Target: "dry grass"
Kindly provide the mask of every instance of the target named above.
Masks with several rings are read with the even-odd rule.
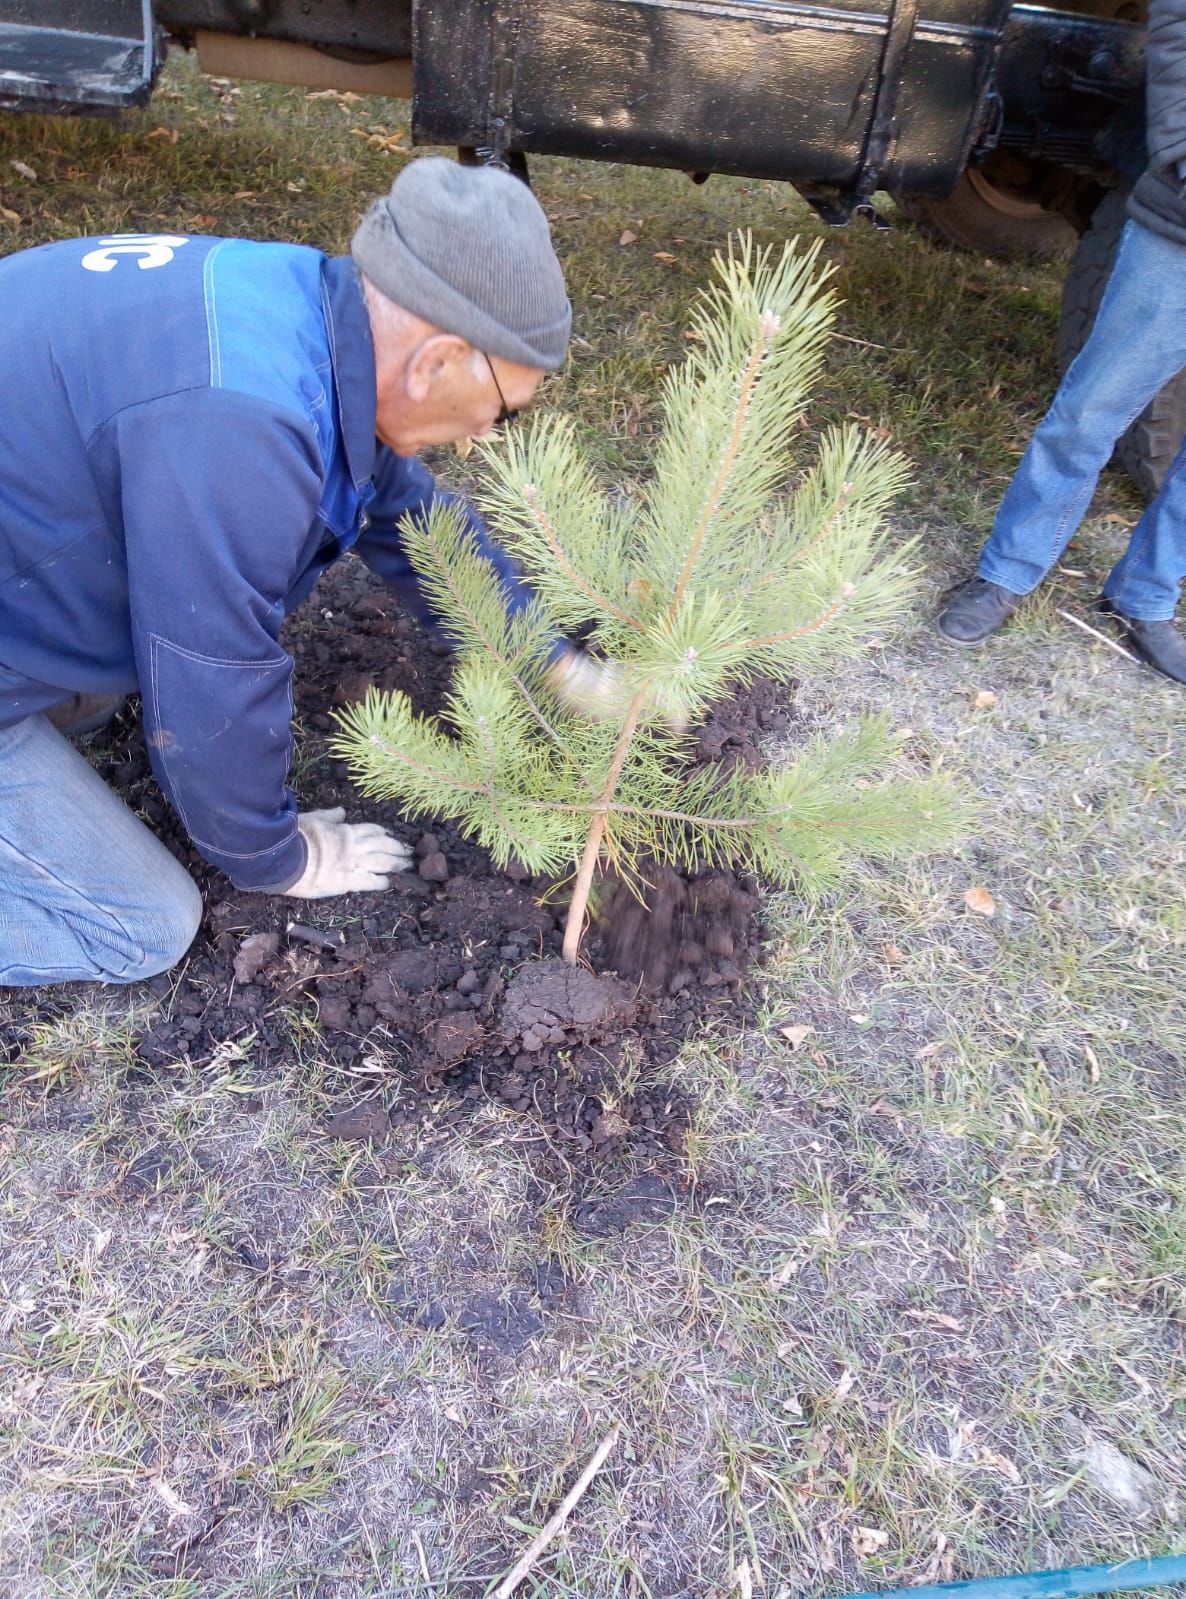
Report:
[[[692,1039],[676,1068],[698,1099],[682,1198],[669,1218],[606,1240],[582,1231],[565,1181],[544,1175],[531,1122],[489,1107],[459,1133],[441,1115],[372,1152],[326,1142],[314,1129],[337,1084],[306,1018],[294,1013],[289,1069],[265,1077],[246,1044],[150,1075],[132,1059],[143,998],[9,995],[3,1003],[18,1048],[0,1087],[0,1592],[15,1599],[480,1596],[542,1523],[614,1418],[625,1440],[524,1593],[538,1598],[820,1594],[1181,1548],[1186,1465],[1186,1172],[1183,1107],[1186,826],[1181,786],[1186,702],[1058,619],[1092,595],[1136,508],[1124,485],[1109,481],[1055,588],[978,656],[945,653],[925,625],[937,593],[967,568],[1025,436],[1050,393],[1054,271],[996,266],[860,227],[827,240],[847,305],[816,421],[856,415],[890,431],[917,468],[901,527],[925,536],[925,595],[911,628],[798,698],[808,723],[884,706],[902,731],[904,759],[954,768],[981,796],[983,824],[962,855],[863,879],[814,911],[782,897],[752,1027]],[[344,247],[361,198],[388,181],[401,108],[204,83],[183,67],[145,115],[118,126],[10,119],[0,127],[1,248],[126,227],[236,231]],[[662,365],[680,353],[687,305],[731,227],[749,226],[762,242],[820,229],[786,188],[543,161],[537,171],[578,305],[574,359],[552,393],[579,416],[610,475],[641,469]],[[1082,1456],[1087,1437],[1109,1440],[1150,1473],[1149,1509],[1134,1515],[1092,1479]],[[492,1353],[465,1318],[481,1294],[544,1322],[518,1358]],[[565,1274],[572,1291],[545,1314],[534,1291],[540,1262]],[[980,885],[996,902],[991,919],[970,912],[963,893]],[[778,1028],[790,1020],[814,1028],[794,1050]]]

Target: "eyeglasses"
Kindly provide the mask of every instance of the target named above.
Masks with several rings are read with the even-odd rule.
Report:
[[[488,354],[482,352],[500,401],[500,410],[495,420],[494,426],[502,426],[515,420],[521,413],[519,408],[513,408],[509,407],[498,380],[492,363]]]

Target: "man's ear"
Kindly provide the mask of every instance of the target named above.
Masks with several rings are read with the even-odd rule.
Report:
[[[415,402],[424,402],[431,390],[445,380],[450,380],[461,365],[468,362],[471,351],[469,344],[458,336],[446,333],[438,333],[427,338],[417,346],[408,359],[405,371],[405,387],[408,397]]]

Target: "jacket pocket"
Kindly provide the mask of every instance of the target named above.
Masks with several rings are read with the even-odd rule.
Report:
[[[285,788],[290,744],[292,659],[283,651],[262,660],[228,659],[192,651],[155,634],[150,636],[149,686],[145,702],[145,737],[154,769],[195,845],[219,860],[247,860],[267,853],[290,836],[293,824]]]

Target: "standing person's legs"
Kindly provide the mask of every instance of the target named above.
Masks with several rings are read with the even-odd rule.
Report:
[[[1072,537],[1090,502],[1100,473],[1110,458],[1116,441],[1164,384],[1186,364],[1186,248],[1129,221],[1125,227],[1115,263],[1089,339],[1068,370],[1047,415],[1037,429],[1004,498],[979,563],[979,577],[1017,596],[1035,589]]]
[[[1158,492],[1133,531],[1126,553],[1112,570],[1104,587],[1104,597],[1125,617],[1143,620],[1167,620],[1173,617],[1179,601],[1182,581],[1186,574],[1186,442],[1172,463]]]
[[[164,971],[181,958],[196,932],[201,914],[201,895],[190,876],[107,786],[89,764],[43,716],[35,716],[0,731],[0,987],[82,980],[128,983]]]
[[[1125,554],[1110,573],[1098,609],[1118,626],[1130,649],[1141,659],[1168,678],[1186,686],[1186,637],[1174,620],[1186,567],[1186,446],[1184,442],[1167,473],[1160,490],[1133,531]]]

